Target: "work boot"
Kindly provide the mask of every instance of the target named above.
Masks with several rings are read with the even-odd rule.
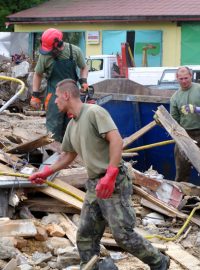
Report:
[[[150,269],[153,270],[165,270],[169,269],[170,261],[170,257],[166,255],[162,254],[162,259],[160,264],[158,265],[160,266],[150,266]]]

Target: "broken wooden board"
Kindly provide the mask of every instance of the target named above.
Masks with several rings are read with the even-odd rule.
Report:
[[[74,207],[80,210],[81,210],[83,204],[80,200],[59,190],[49,186],[41,188],[39,188],[37,190],[61,201],[73,206]],[[86,193],[68,184],[61,180],[57,179],[56,179],[53,181],[52,182],[61,187],[68,190],[72,193],[76,194],[78,196],[83,200],[84,200],[85,194]]]
[[[177,262],[186,269],[189,270],[200,270],[200,260],[199,260],[195,257],[186,251],[179,245],[172,242],[170,242],[166,244],[168,248],[168,249],[166,252],[166,254],[176,262]]]
[[[144,134],[154,127],[155,126],[158,124],[154,121],[153,121],[151,122],[133,134],[128,137],[123,139],[123,149],[124,149],[129,145],[139,138]]]
[[[57,215],[59,218],[60,223],[66,234],[66,235],[73,245],[76,246],[76,238],[77,228],[75,224],[66,216],[68,215],[62,214],[57,214]]]
[[[142,198],[141,201],[141,205],[151,209],[157,212],[165,215],[169,217],[174,217],[174,214],[169,211],[166,210],[168,209],[164,209],[160,207],[154,203],[146,199]]]
[[[46,134],[48,135],[43,135],[39,137],[38,138],[31,141],[20,144],[14,147],[8,148],[5,151],[6,153],[19,154],[23,153],[32,152],[33,150],[46,145],[49,144],[54,141],[50,134]]]
[[[157,180],[144,175],[144,174],[140,172],[133,168],[131,168],[131,169],[133,176],[133,183],[137,185],[139,185],[145,187],[146,187],[151,190],[156,191],[161,184],[161,182]]]
[[[159,120],[163,126],[175,141],[180,149],[187,157],[195,168],[200,174],[200,150],[193,140],[187,133],[184,128],[181,127],[169,113],[165,108],[163,105],[161,105],[156,112],[157,117],[158,116]]]
[[[177,186],[179,186],[185,195],[192,196],[199,196],[200,198],[200,186],[195,185],[191,183],[185,182],[175,182]]]
[[[172,216],[181,218],[186,220],[188,217],[189,216],[183,213],[182,213],[175,208],[168,205],[162,201],[156,198],[150,194],[145,191],[141,188],[134,185],[134,191],[138,194],[143,197],[147,200],[154,203],[160,207],[170,212]],[[200,226],[200,219],[193,217],[191,218],[191,222],[192,222],[197,225]]]
[[[58,200],[48,196],[45,196],[44,192],[40,197],[36,197],[36,195],[36,194],[34,189],[34,194],[35,196],[32,198],[30,198],[30,192],[28,195],[28,199],[21,202],[20,203],[20,207],[26,207],[31,211],[36,212],[55,213],[59,213],[63,212],[69,214],[75,214],[75,213],[79,214],[80,212],[81,211],[77,209],[66,203],[59,201]]]
[[[93,268],[95,264],[99,259],[99,257],[100,256],[94,255],[84,267],[83,265],[83,270],[91,270],[95,268]]]
[[[6,236],[21,236],[26,237],[31,236],[35,236],[37,233],[36,227],[34,225],[33,221],[28,219],[22,220],[14,220],[6,219],[2,218],[4,219],[0,219],[0,235],[1,237]]]
[[[101,245],[102,244],[107,247],[118,247],[118,244],[116,242],[113,238],[102,237],[101,241]],[[167,246],[163,244],[157,243],[155,243],[151,242],[152,245],[156,248],[163,252],[167,250]]]

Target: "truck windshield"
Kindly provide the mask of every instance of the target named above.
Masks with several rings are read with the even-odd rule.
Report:
[[[164,70],[164,71],[161,77],[160,82],[163,83],[177,83],[176,76],[176,69],[172,69],[174,70]]]
[[[86,63],[88,67],[89,72],[98,71],[103,70],[103,59],[87,59]]]

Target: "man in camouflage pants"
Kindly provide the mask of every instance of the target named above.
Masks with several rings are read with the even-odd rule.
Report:
[[[86,186],[87,190],[81,213],[80,222],[77,234],[77,245],[81,260],[81,269],[91,259],[93,255],[99,255],[100,251],[100,241],[103,235],[107,223],[118,245],[140,259],[145,263],[149,265],[152,270],[168,270],[169,258],[161,253],[151,245],[151,243],[135,232],[134,229],[136,219],[133,207],[131,202],[132,186],[132,182],[128,175],[127,170],[121,158],[123,141],[112,119],[106,110],[97,105],[91,104],[83,104],[80,99],[79,94],[79,90],[74,80],[64,80],[57,84],[56,93],[56,103],[60,111],[73,114],[73,116],[68,125],[63,139],[62,146],[63,151],[59,159],[52,166],[47,166],[40,172],[34,174],[30,177],[31,183],[43,183],[48,176],[68,166],[78,154],[82,157],[89,176]],[[100,264],[95,266],[95,269],[101,269]],[[108,268],[110,270],[117,268]]]

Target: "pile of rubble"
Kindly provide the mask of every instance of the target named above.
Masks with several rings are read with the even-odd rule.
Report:
[[[78,267],[70,268],[71,265],[78,265],[80,261],[76,247],[75,241],[80,212],[85,193],[84,185],[87,180],[87,173],[80,160],[76,160],[69,169],[63,170],[50,181],[56,186],[34,186],[22,175],[17,176],[16,173],[29,174],[41,165],[48,164],[54,161],[57,157],[57,153],[52,154],[48,147],[52,141],[51,135],[46,134],[45,117],[31,116],[25,116],[24,114],[3,112],[0,116],[1,139],[0,144],[0,198],[1,202],[0,239],[0,269],[48,269],[78,269]],[[144,174],[134,169],[128,162],[129,172],[132,176],[134,194],[132,198],[137,218],[137,226],[136,231],[149,239],[158,248],[171,257],[171,264],[170,269],[199,269],[200,265],[199,256],[200,236],[199,232],[200,220],[198,209],[190,219],[189,214],[194,207],[199,205],[200,197],[200,188],[191,184],[183,183],[178,184],[172,181],[165,180],[152,168]],[[131,255],[123,252],[116,243],[107,227],[101,242],[101,257],[111,256],[120,270],[143,269],[149,269],[149,267]],[[184,228],[183,226],[188,219],[188,223]],[[56,188],[62,186],[62,191]]]
[[[24,112],[26,110],[30,108],[29,104],[32,91],[32,85],[33,73],[35,62],[27,56],[22,53],[21,55],[15,55],[11,58],[5,57],[0,55],[0,76],[15,78],[19,79],[25,83],[25,91],[19,97],[9,108],[10,111],[20,112]],[[20,85],[14,81],[4,80],[0,79],[0,105],[3,105],[19,91]],[[46,83],[46,79],[42,79],[41,92],[45,91]]]

